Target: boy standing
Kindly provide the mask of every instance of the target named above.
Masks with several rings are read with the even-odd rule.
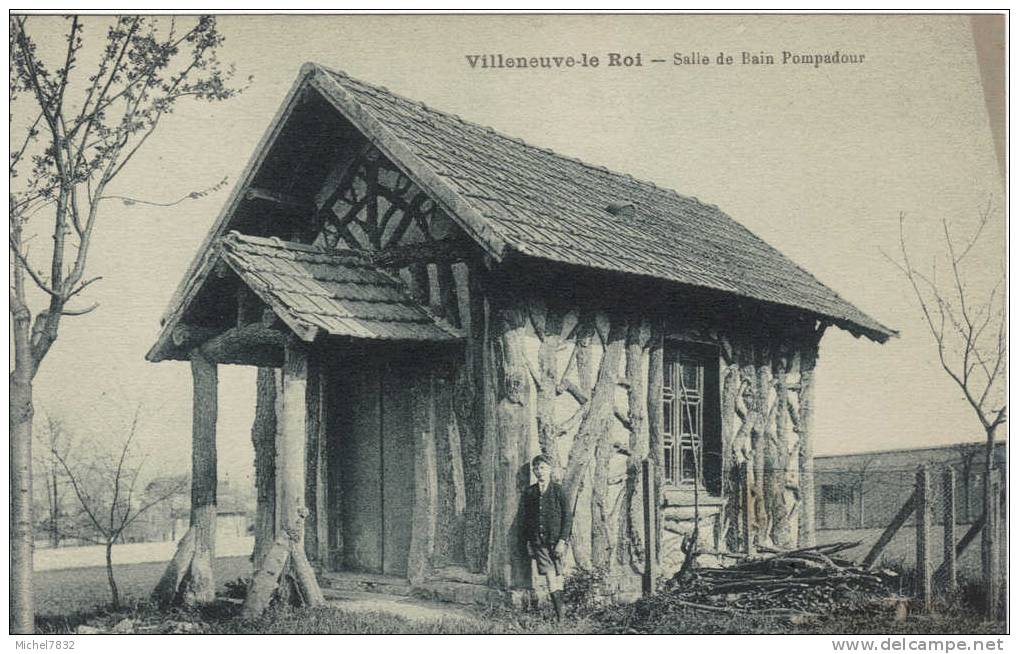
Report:
[[[532,460],[532,470],[538,482],[526,488],[524,500],[524,531],[529,555],[536,561],[539,573],[545,578],[557,619],[561,621],[563,617],[563,560],[567,550],[572,527],[572,515],[561,485],[551,479],[552,473],[551,460],[541,453]]]

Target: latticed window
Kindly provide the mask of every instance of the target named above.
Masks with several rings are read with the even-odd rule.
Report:
[[[719,491],[720,457],[718,402],[718,358],[715,349],[691,345],[667,347],[664,364],[663,385],[664,463],[666,483],[679,487],[692,487],[696,485],[710,491]]]

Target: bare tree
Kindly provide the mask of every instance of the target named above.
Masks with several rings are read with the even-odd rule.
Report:
[[[46,415],[46,429],[38,435],[38,455],[35,462],[39,484],[36,489],[45,501],[41,517],[37,517],[37,524],[48,535],[51,547],[59,547],[63,536],[63,521],[67,516],[67,503],[69,488],[61,466],[54,453],[58,451],[70,454],[74,445],[71,436],[61,419],[53,415]]]
[[[908,279],[935,345],[942,369],[958,387],[985,432],[984,488],[983,507],[987,522],[982,534],[986,562],[995,546],[991,518],[993,511],[992,477],[994,469],[994,447],[996,430],[1007,421],[1006,379],[1007,363],[1006,316],[1005,293],[1001,290],[1005,277],[1003,268],[989,291],[981,291],[973,282],[975,267],[1001,266],[1002,259],[987,261],[970,257],[985,231],[992,211],[989,205],[980,214],[978,225],[969,237],[961,241],[953,235],[948,219],[941,221],[944,251],[923,268],[911,257],[905,234],[905,214],[899,215],[900,258],[891,260]],[[988,584],[989,606],[992,611],[997,598],[996,581],[985,563],[985,578]],[[939,265],[949,273],[939,277]]]
[[[113,610],[120,609],[120,599],[113,568],[113,548],[133,524],[150,509],[182,493],[186,485],[185,477],[178,477],[175,483],[161,484],[158,489],[141,497],[136,496],[140,474],[148,457],[147,453],[139,454],[135,442],[139,417],[136,409],[127,437],[118,448],[105,448],[97,444],[90,458],[72,457],[56,448],[52,450],[53,458],[58,462],[72,489],[80,510],[79,519],[65,526],[64,534],[105,546],[105,560]]]
[[[216,55],[223,40],[212,17],[119,16],[109,20],[69,17],[65,34],[54,29],[55,18],[12,15],[9,20],[11,128],[9,216],[10,290],[14,367],[10,375],[11,631],[30,634],[34,627],[32,592],[32,463],[33,379],[57,337],[62,318],[89,313],[98,305],[72,306],[100,277],[86,277],[87,255],[106,200],[141,201],[111,192],[110,187],[180,100],[220,101],[237,92],[228,85],[233,69],[222,67]],[[33,246],[33,237],[48,231],[52,238]],[[181,200],[205,195],[211,190],[190,193]],[[86,47],[86,32],[95,32]]]

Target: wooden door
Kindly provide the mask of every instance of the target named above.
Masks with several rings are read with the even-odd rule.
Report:
[[[429,375],[418,367],[398,359],[382,360],[377,356],[353,362],[340,374],[345,381],[337,386],[336,437],[329,439],[340,448],[336,462],[342,469],[339,475],[339,493],[342,540],[342,568],[350,570],[402,576],[407,575],[414,502],[414,469],[415,435],[422,429],[429,429],[421,408],[430,402]]]

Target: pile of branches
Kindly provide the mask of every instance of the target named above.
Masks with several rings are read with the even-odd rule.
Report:
[[[839,553],[858,546],[860,542],[839,542],[785,552],[773,551],[726,568],[687,568],[670,580],[669,589],[673,601],[687,606],[716,611],[807,615],[822,614],[867,605],[892,595],[899,585],[898,574],[888,570],[868,570],[849,560],[839,557]]]

